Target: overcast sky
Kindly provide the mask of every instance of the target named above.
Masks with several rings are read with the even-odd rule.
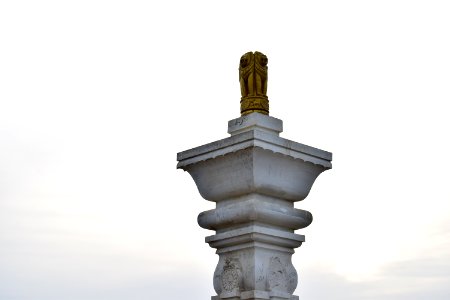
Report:
[[[238,62],[243,52],[259,50],[268,56],[271,115],[284,121],[283,137],[333,152],[333,169],[320,175],[309,196],[295,207],[311,211],[315,222],[297,233],[306,235],[306,242],[297,250],[293,260],[300,277],[296,292],[302,299],[439,300],[450,299],[450,198],[449,183],[450,73],[450,3],[446,1],[231,1],[0,1],[0,300],[82,300],[207,299],[214,294],[212,279],[218,257],[203,239],[214,232],[199,228],[195,220],[200,212],[215,206],[201,198],[189,174],[176,169],[176,152],[227,137],[227,121],[239,116]]]

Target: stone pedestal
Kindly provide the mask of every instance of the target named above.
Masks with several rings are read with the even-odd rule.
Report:
[[[204,199],[216,202],[216,208],[199,214],[198,222],[201,227],[216,231],[215,235],[206,237],[206,241],[219,254],[219,261],[214,273],[213,285],[218,296],[213,296],[212,300],[265,299],[275,300],[298,299],[293,293],[298,283],[297,273],[291,261],[294,250],[304,242],[304,236],[295,234],[294,230],[306,227],[312,222],[312,215],[307,211],[294,208],[294,202],[305,199],[318,175],[331,167],[331,153],[278,137],[282,127],[282,121],[267,115],[252,113],[228,122],[228,132],[230,137],[186,151],[178,153],[178,167],[188,172],[194,180],[200,193]]]

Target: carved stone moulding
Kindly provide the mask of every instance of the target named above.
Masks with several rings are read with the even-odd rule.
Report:
[[[257,146],[253,146],[223,155],[212,159],[199,162],[185,168],[190,174],[196,183],[200,193],[206,200],[218,202],[225,200],[234,198],[253,193],[286,200],[291,202],[303,200],[308,194],[317,176],[325,170],[323,166],[304,161],[300,159],[296,159],[291,156],[274,152]]]
[[[269,197],[258,194],[249,194],[231,200],[218,202],[216,209],[206,211],[199,214],[198,219],[198,223],[202,228],[220,231],[231,226],[243,225],[250,222],[255,223],[264,223],[276,227],[281,227],[290,230],[294,230],[304,228],[311,224],[312,220],[312,214],[307,211],[294,208],[291,202],[278,199],[273,197]]]
[[[242,299],[290,299],[297,285],[298,279],[297,273],[292,263],[291,258],[295,248],[300,247],[304,240],[304,236],[278,228],[274,228],[262,223],[255,222],[229,229],[208,237],[205,240],[212,248],[216,248],[219,259],[214,275],[213,281],[215,290],[219,298],[212,299],[227,299],[231,297]],[[252,298],[251,295],[260,297]]]
[[[218,249],[219,261],[215,271],[213,281],[215,290],[220,299],[226,299],[230,297],[240,297],[237,299],[254,299],[251,297],[260,297],[263,299],[291,299],[292,295],[298,283],[298,275],[292,263],[291,259],[293,251],[283,247],[266,247],[265,242],[256,242],[252,243],[248,243],[246,247],[222,249]],[[299,236],[296,241],[297,245],[301,244],[304,236]],[[255,235],[254,240],[260,239]],[[252,239],[249,235],[246,239]]]
[[[267,115],[269,114],[269,101],[267,96],[245,96],[247,97],[242,97],[241,100],[240,105],[241,115],[246,115],[251,113],[256,112]]]
[[[204,199],[217,202],[228,200],[250,194],[257,194],[292,202],[303,200],[308,194],[315,180],[319,174],[331,167],[331,153],[288,140],[278,136],[280,125],[275,118],[257,113],[254,113],[229,122],[229,130],[231,137],[179,153],[177,167],[189,172],[195,182],[200,193]]]

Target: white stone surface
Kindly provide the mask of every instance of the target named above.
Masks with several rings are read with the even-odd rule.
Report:
[[[216,202],[216,208],[199,214],[198,221],[200,226],[207,229],[216,230],[216,234],[205,238],[211,247],[218,249],[219,261],[214,274],[214,287],[217,294],[211,299],[250,299],[290,300],[298,299],[293,293],[297,285],[297,273],[291,262],[291,257],[295,249],[304,242],[304,236],[295,234],[294,230],[308,226],[312,221],[312,216],[309,212],[294,208],[293,202],[303,200],[308,194],[315,180],[320,173],[331,168],[331,153],[279,137],[282,127],[282,121],[269,116],[254,113],[229,121],[228,128],[231,137],[179,153],[177,167],[189,172],[194,180],[201,195],[207,200]]]
[[[259,147],[277,153],[283,154],[291,157],[322,166],[327,169],[331,168],[332,153],[325,151],[285,139],[269,133],[257,130],[249,130],[218,141],[178,153],[177,156],[178,163],[177,168],[183,168],[188,165],[197,163],[197,162],[210,159],[233,152],[251,147]]]
[[[228,134],[235,135],[242,132],[253,130],[257,130],[265,132],[270,134],[274,134],[278,135],[283,129],[283,124],[282,120],[272,117],[258,113],[253,113],[228,121]]]
[[[199,214],[198,218],[198,222],[200,226],[206,229],[221,231],[222,229],[250,222],[263,222],[272,226],[294,230],[306,227],[312,222],[312,215],[307,211],[294,208],[291,202],[278,199],[274,197],[270,197],[257,194],[250,194],[236,198],[233,198],[232,201],[223,201],[219,202],[216,209],[206,211]]]

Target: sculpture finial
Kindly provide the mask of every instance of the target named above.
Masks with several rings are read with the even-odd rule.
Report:
[[[248,52],[243,55],[240,60],[239,71],[239,78],[241,90],[241,115],[245,115],[250,113],[257,112],[268,115],[269,113],[269,103],[267,95],[267,67],[268,59],[263,53],[257,52]]]

